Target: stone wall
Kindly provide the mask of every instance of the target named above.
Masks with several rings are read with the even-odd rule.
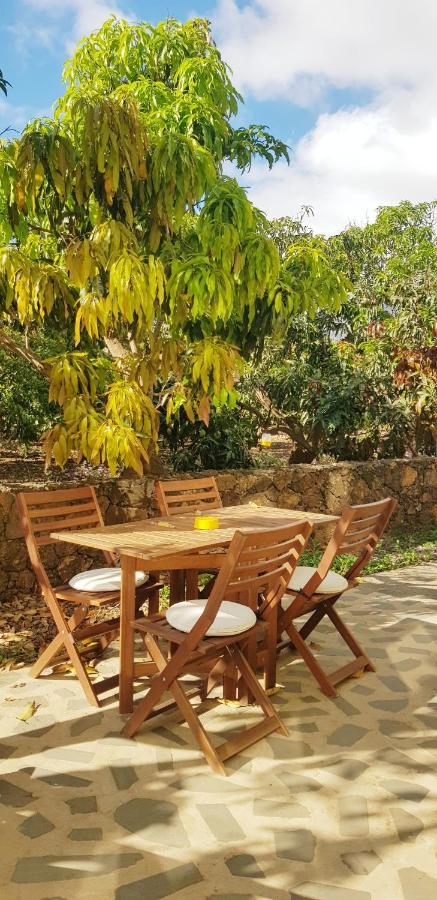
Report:
[[[319,465],[296,465],[285,468],[237,470],[214,473],[225,505],[245,503],[250,500],[267,505],[339,514],[344,505],[377,500],[389,495],[396,497],[399,505],[393,525],[413,530],[437,521],[437,462],[435,458],[423,457],[410,460],[387,460]],[[84,483],[84,471],[65,473],[59,482],[33,470],[31,480],[18,481],[16,477],[8,477],[7,466],[2,465],[0,472],[0,599],[10,600],[17,596],[33,596],[35,585],[16,512],[15,494],[22,490],[52,489]],[[86,478],[95,484],[105,521],[110,523],[140,519],[154,514],[152,497],[154,477],[112,479],[87,472]],[[45,548],[45,559],[49,573],[56,583],[65,582],[76,572],[91,565],[94,559],[102,559],[92,551],[78,550],[71,546],[58,544]]]

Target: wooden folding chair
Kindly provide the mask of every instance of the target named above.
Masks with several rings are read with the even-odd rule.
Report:
[[[236,532],[209,597],[205,599],[178,603],[168,609],[165,615],[158,614],[133,623],[133,627],[143,635],[145,645],[156,665],[158,672],[152,679],[147,695],[139,704],[123,730],[123,736],[132,737],[147,718],[177,706],[182,717],[187,723],[197,743],[214,771],[225,774],[224,761],[274,731],[287,732],[246,657],[245,652],[249,642],[262,642],[267,646],[276,646],[277,607],[311,530],[309,522],[302,522],[261,532]],[[189,701],[195,695],[204,699],[227,679],[237,682],[240,696],[252,697],[263,712],[262,721],[217,747],[213,744],[198,717],[203,705],[195,709]],[[179,680],[186,674],[198,675],[202,685],[186,692]],[[168,660],[159,644],[161,640],[176,648]],[[161,698],[167,690],[172,694],[174,702],[161,704]]]
[[[155,485],[155,495],[161,516],[171,516],[183,513],[218,509],[222,507],[222,502],[215,478],[211,476],[197,479],[187,479],[171,481],[157,481]]]
[[[355,586],[357,577],[369,560],[397,505],[397,500],[388,498],[378,502],[345,508],[317,568],[297,566],[279,606],[278,635],[286,633],[288,639],[279,641],[278,648],[291,645],[299,653],[318,682],[324,694],[330,697],[337,696],[335,686],[355,673],[362,670],[376,671],[374,665],[354,637],[334,607],[345,591]],[[326,674],[305,641],[326,615],[353,653],[354,659],[331,673]],[[334,559],[341,554],[349,554],[356,558],[344,577],[331,570]],[[310,617],[298,631],[294,624],[295,620],[308,613]]]
[[[119,589],[101,590],[98,581],[113,576],[104,569],[86,572],[87,579],[97,590],[72,588],[70,584],[52,587],[41,557],[40,548],[56,543],[49,533],[102,526],[104,523],[93,486],[85,486],[73,489],[19,493],[16,499],[22,527],[30,559],[39,586],[53,617],[58,633],[31,668],[30,675],[36,679],[48,665],[55,665],[60,655],[70,660],[72,666],[90,703],[100,706],[99,695],[105,693],[118,685],[119,675],[91,682],[77,643],[88,638],[98,638],[103,649],[119,635],[119,617],[95,624],[85,624],[91,610],[120,602],[120,593]],[[159,607],[159,583],[141,583],[136,589],[136,605],[138,613],[145,600],[149,600],[149,612],[156,612]],[[120,579],[120,572],[111,553],[103,551],[107,567],[114,568],[115,581]],[[68,618],[61,607],[65,603],[74,605],[75,609]]]
[[[215,478],[211,476],[197,479],[187,479],[171,481],[157,481],[155,485],[155,497],[161,516],[170,517],[190,512],[194,515],[197,510],[205,512],[222,508],[222,502]],[[203,591],[199,592],[198,582],[199,574],[203,574],[215,576],[217,572],[217,559],[206,553],[190,555],[189,565],[184,566],[187,599],[206,595],[212,588],[212,580]]]

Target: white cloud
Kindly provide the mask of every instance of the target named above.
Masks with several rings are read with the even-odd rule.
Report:
[[[255,0],[239,7],[234,0],[219,0],[213,19],[215,37],[242,91],[263,99],[280,98],[309,107],[331,87],[372,90],[373,100],[368,105],[345,108],[319,117],[314,128],[297,143],[290,168],[280,164],[270,173],[260,164],[255,165],[246,180],[251,184],[251,198],[270,215],[289,215],[304,203],[314,206],[316,228],[329,233],[346,226],[350,220],[364,221],[373,217],[377,206],[406,199],[419,202],[437,196],[437,113],[434,100],[437,81],[435,38],[437,31],[437,3],[433,0],[326,0]]]
[[[38,25],[24,26],[24,30],[21,22],[15,27],[17,43],[21,43],[21,48],[28,46],[29,42],[26,30],[30,32],[32,41],[36,41],[46,46],[50,36],[50,45],[54,44],[54,36],[60,38],[70,53],[80,39],[102,25],[103,22],[113,15],[129,18],[129,13],[121,8],[117,0],[113,2],[105,0],[61,0],[24,0],[24,4],[34,12],[44,14],[46,20],[49,24],[45,26]],[[68,34],[63,33],[63,21],[66,15],[71,16],[71,25],[68,30]]]

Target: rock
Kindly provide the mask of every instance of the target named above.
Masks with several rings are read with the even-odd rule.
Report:
[[[401,470],[400,484],[403,488],[412,486],[417,479],[417,471],[411,466],[407,466]]]

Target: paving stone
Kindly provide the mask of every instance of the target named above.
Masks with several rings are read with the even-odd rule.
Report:
[[[52,730],[57,722],[52,716],[50,724],[44,725],[41,727],[29,729],[29,726],[25,727],[26,723],[23,723],[23,727],[19,729],[21,732],[20,737],[24,736],[27,738],[34,740],[44,736]]]
[[[79,841],[98,841],[102,840],[103,836],[103,832],[101,828],[79,828],[75,829],[72,829],[67,836],[70,840]]]
[[[138,781],[138,776],[134,767],[129,765],[123,764],[122,765],[120,760],[118,763],[110,767],[111,773],[118,790],[127,790]]]
[[[67,773],[52,773],[45,775],[36,775],[35,777],[44,782],[52,786],[69,787],[81,788],[82,787],[87,787],[92,784],[91,780],[76,776],[71,775]]]
[[[416,714],[415,717],[427,728],[429,728],[434,731],[437,729],[437,714]]]
[[[275,775],[291,792],[297,794],[305,792],[312,792],[320,790],[322,786],[319,782],[312,778],[292,772],[279,772]]]
[[[336,707],[348,717],[360,714],[361,710],[354,706],[347,700],[341,697],[336,697],[333,702]]]
[[[311,831],[304,829],[290,831],[275,831],[274,836],[276,855],[282,859],[287,859],[304,862],[310,862],[313,860],[316,846],[316,840]]]
[[[327,739],[327,744],[348,747],[352,746],[360,740],[364,735],[368,733],[367,729],[357,725],[345,724],[336,729]]]
[[[219,794],[228,793],[233,793],[241,789],[239,785],[231,782],[227,779],[216,777],[212,775],[199,773],[197,776],[185,776],[180,778],[176,781],[171,783],[171,787],[189,792],[202,793],[215,793]]]
[[[368,836],[369,829],[367,801],[363,796],[349,795],[338,798],[338,805],[340,821],[340,832],[343,836],[352,837],[359,837]]]
[[[158,735],[168,741],[170,744],[185,747],[191,742],[183,738],[177,731],[173,731],[168,728],[162,726],[154,729],[154,734]]]
[[[391,779],[393,780],[384,780],[380,783],[386,790],[401,800],[408,800],[414,802],[419,802],[430,793],[428,789],[418,784],[399,780]]]
[[[411,671],[417,668],[417,659],[408,658],[403,660],[396,662],[396,671],[406,672]]]
[[[168,748],[160,747],[156,749],[157,765],[158,771],[166,771],[171,770],[174,768],[172,751]]]
[[[253,809],[255,816],[276,817],[289,819],[296,818],[305,818],[310,816],[309,810],[304,806],[298,803],[289,802],[275,799],[254,799]]]
[[[71,736],[78,736],[94,727],[96,727],[103,721],[104,712],[100,712],[89,715],[77,720],[70,728],[70,732]]]
[[[374,708],[389,712],[396,712],[400,711],[408,706],[408,699],[399,699],[394,700],[390,699],[384,699],[386,700],[369,701],[369,705]]]
[[[154,798],[135,798],[118,807],[114,813],[114,820],[129,832],[139,835],[148,843],[152,841],[158,844],[167,845],[174,847],[186,847],[190,846],[187,834],[180,819],[177,805],[170,801]]]
[[[39,813],[36,813],[25,820],[19,827],[21,833],[33,839],[41,836],[52,831],[55,827],[49,820]]]
[[[419,772],[427,773],[430,772],[434,773],[434,769],[426,765],[419,763],[408,755],[390,746],[379,751],[378,756],[379,760],[389,764],[397,768],[407,769],[415,774]]]
[[[306,882],[296,886],[290,894],[290,900],[372,900],[372,896],[369,892],[347,888],[340,886],[309,882]]]
[[[17,747],[11,745],[4,741],[0,741],[0,759],[6,759],[13,755],[13,754],[17,749]]]
[[[226,765],[227,769],[231,769],[235,771],[242,771],[246,773],[250,772],[252,768],[253,764],[252,759],[246,757],[242,754],[238,754],[230,758],[226,761]]]
[[[90,878],[103,875],[134,865],[142,859],[142,854],[135,852],[126,853],[121,852],[116,854],[68,855],[50,855],[38,857],[26,857],[18,860],[11,879],[12,883],[31,884],[67,880]]]
[[[0,777],[0,803],[10,807],[20,808],[26,806],[34,797],[32,794],[9,781]]]
[[[137,881],[117,887],[114,896],[115,900],[160,900],[193,885],[201,883],[203,878],[198,868],[192,863],[187,863]]]
[[[61,760],[75,763],[82,762],[91,762],[94,757],[94,753],[65,748],[51,748],[46,751],[46,756],[52,758],[60,759]]]
[[[254,900],[254,895],[250,894],[233,893],[219,894],[215,893],[208,896],[205,900]]]
[[[408,691],[408,686],[399,678],[395,676],[379,676],[379,679],[390,691],[398,693],[399,692],[404,692]]]
[[[412,639],[417,643],[423,644],[427,644],[428,645],[430,640],[430,636],[431,635],[427,634],[416,633],[411,635]]]
[[[228,808],[223,804],[199,804],[197,808],[211,831],[217,840],[224,842],[235,842],[245,838],[245,833],[240,826]]]
[[[424,826],[421,820],[412,814],[400,808],[395,807],[389,810],[393,818],[398,835],[400,841],[406,841],[413,840],[423,831]]]
[[[357,779],[361,774],[369,768],[369,765],[361,760],[344,758],[329,763],[323,767],[333,774],[346,780],[352,781]]]
[[[235,855],[225,860],[225,863],[232,875],[239,877],[260,878],[264,878],[264,873],[253,856],[246,853]]]
[[[371,873],[382,861],[376,852],[372,850],[363,850],[355,852],[341,854],[341,858],[344,864],[356,875],[366,875]],[[414,900],[418,900],[417,896]]]
[[[402,888],[404,900],[434,900],[437,896],[437,879],[433,878],[414,867],[407,867],[398,870],[398,874]]]
[[[272,750],[275,759],[297,759],[314,755],[314,752],[310,745],[302,741],[297,741],[269,736],[266,740]]]
[[[300,682],[292,681],[287,681],[286,686],[287,692],[294,693],[301,693],[302,691],[302,686]]]
[[[322,708],[318,707],[309,707],[305,708],[301,708],[290,711],[290,714],[293,714],[296,719],[300,720],[304,718],[314,719],[313,718],[325,717],[329,715],[328,711]]]
[[[85,797],[73,798],[64,802],[69,806],[71,814],[88,814],[97,812],[97,801],[95,796],[87,796]]]
[[[407,724],[399,720],[383,719],[379,719],[378,724],[380,733],[390,737],[395,736],[398,738],[402,738],[405,732],[413,732],[413,729]]]

